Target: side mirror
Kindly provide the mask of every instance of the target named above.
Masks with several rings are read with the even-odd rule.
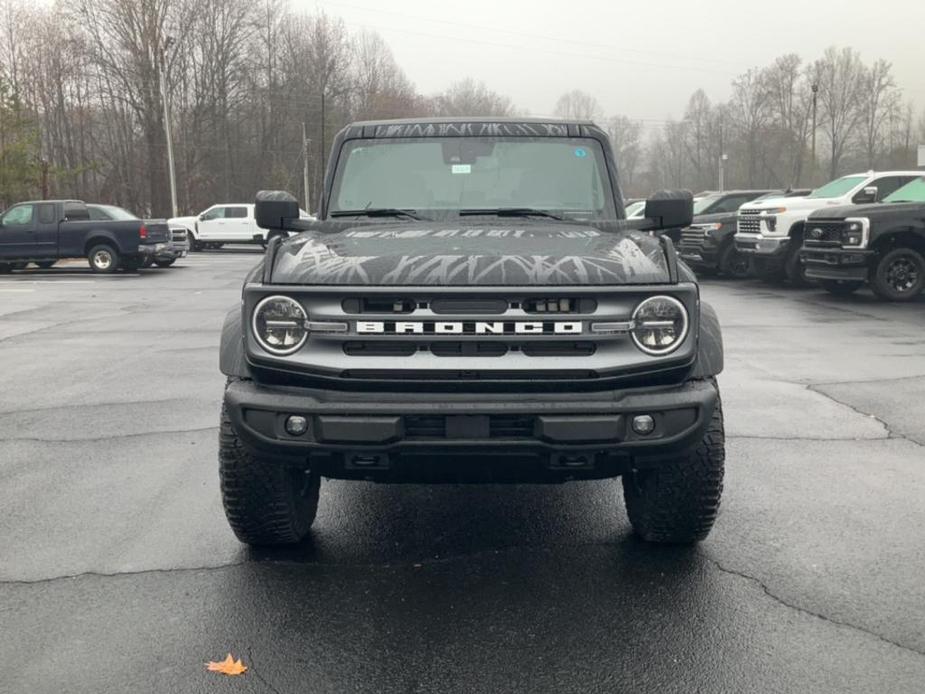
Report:
[[[879,193],[879,188],[876,186],[869,186],[864,188],[861,192],[856,195],[853,201],[856,204],[872,203],[877,201]]]
[[[298,201],[290,193],[283,191],[258,191],[255,200],[255,219],[258,227],[265,229],[287,229],[289,220],[297,220],[301,217]]]
[[[693,221],[693,197],[691,191],[670,191],[666,190],[657,192],[646,200],[644,217],[654,223],[648,227],[651,230],[657,230],[688,227]]]

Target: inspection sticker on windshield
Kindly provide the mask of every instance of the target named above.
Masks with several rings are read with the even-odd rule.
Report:
[[[454,164],[451,168],[452,174],[471,174],[471,164]]]
[[[579,147],[574,150],[574,155],[579,158],[582,158],[587,157],[588,153],[586,149]]]

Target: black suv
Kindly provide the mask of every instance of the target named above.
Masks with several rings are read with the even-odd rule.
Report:
[[[908,183],[878,203],[821,209],[811,214],[806,223],[802,252],[806,277],[818,280],[822,287],[833,294],[844,295],[852,293],[868,282],[874,293],[881,299],[893,301],[913,301],[925,288],[925,175]]]
[[[629,518],[640,537],[657,542],[695,542],[707,536],[718,511],[724,471],[723,417],[716,377],[724,366],[721,333],[715,312],[701,300],[695,277],[676,257],[672,243],[651,233],[691,223],[690,193],[661,193],[648,200],[645,219],[625,221],[615,162],[606,134],[589,122],[490,119],[368,122],[347,126],[335,139],[316,221],[300,219],[297,203],[287,192],[264,192],[257,195],[256,216],[262,229],[302,233],[270,243],[264,259],[245,279],[241,306],[229,313],[223,331],[220,365],[228,380],[221,416],[220,467],[223,500],[229,523],[241,541],[254,544],[298,542],[315,518],[321,477],[392,482],[554,482],[622,476]]]
[[[683,260],[696,271],[720,274],[727,277],[742,279],[750,274],[749,259],[736,251],[734,240],[737,226],[737,211],[742,205],[768,196],[781,197],[806,196],[811,190],[795,190],[786,192],[766,190],[738,190],[721,193],[710,193],[695,201],[693,223],[681,232],[679,242],[679,252]]]

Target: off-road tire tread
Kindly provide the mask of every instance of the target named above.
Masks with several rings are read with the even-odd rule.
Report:
[[[717,402],[709,426],[700,443],[687,454],[672,462],[623,476],[624,496],[628,515],[635,533],[645,541],[670,544],[690,544],[704,539],[712,528],[718,514],[723,487],[725,451],[725,441],[721,400]]]
[[[925,257],[915,249],[902,246],[898,246],[884,253],[875,266],[870,274],[869,283],[871,289],[876,296],[881,299],[886,301],[901,302],[915,300],[922,292],[922,287],[917,291],[904,294],[898,294],[890,288],[882,285],[880,278],[880,269],[881,265],[885,264],[888,258],[897,251],[910,251],[919,257],[920,261],[920,267],[925,268]]]
[[[223,505],[228,522],[235,534],[242,542],[252,545],[272,545],[295,544],[304,539],[316,516],[319,496],[320,478],[316,475],[312,479],[308,494],[300,501],[287,472],[289,471],[285,463],[264,458],[244,445],[237,435],[223,405],[219,438],[219,470]]]

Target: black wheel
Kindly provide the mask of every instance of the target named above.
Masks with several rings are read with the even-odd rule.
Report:
[[[871,275],[870,282],[872,290],[879,298],[890,301],[909,301],[915,299],[925,287],[925,259],[922,254],[914,249],[906,247],[898,247],[884,254],[879,260]]]
[[[28,262],[16,262],[12,263],[12,269],[17,270],[22,270],[27,268],[28,264]]]
[[[738,252],[734,243],[727,243],[726,247],[721,250],[718,266],[721,274],[727,277],[735,279],[744,279],[748,277],[750,273],[750,266],[748,257]]]
[[[175,263],[176,259],[172,258],[173,259],[158,260],[154,260],[155,265],[160,268],[166,268],[171,266]]]
[[[36,261],[35,264],[38,268],[43,269],[48,269],[52,267],[56,264],[56,260],[47,260],[45,261]]]
[[[806,265],[801,261],[800,252],[802,244],[799,245],[796,245],[789,249],[785,262],[784,268],[784,272],[786,279],[791,286],[799,288],[808,286],[812,283],[806,276]],[[791,245],[795,243],[797,239],[791,240]]]
[[[120,257],[118,251],[112,246],[108,244],[98,244],[91,248],[88,254],[88,262],[93,272],[110,274],[116,272],[120,266]]]
[[[709,426],[698,446],[674,461],[662,463],[657,467],[623,475],[623,486],[627,512],[635,533],[645,541],[659,543],[693,543],[704,539],[710,532],[718,513],[723,486],[725,449],[722,407],[718,401]]]
[[[320,489],[320,476],[310,470],[270,459],[245,447],[237,435],[223,405],[220,428],[219,453],[221,492],[224,509],[228,522],[238,539],[250,545],[277,545],[298,543],[306,536],[316,516]]]
[[[189,252],[195,252],[201,250],[201,244],[196,239],[192,232],[188,232],[188,236]]]
[[[154,258],[150,256],[146,256],[140,263],[140,267],[145,269],[149,268],[153,266],[155,262]]]
[[[831,294],[838,296],[847,296],[854,293],[863,286],[864,281],[846,280],[819,280],[821,287]]]

